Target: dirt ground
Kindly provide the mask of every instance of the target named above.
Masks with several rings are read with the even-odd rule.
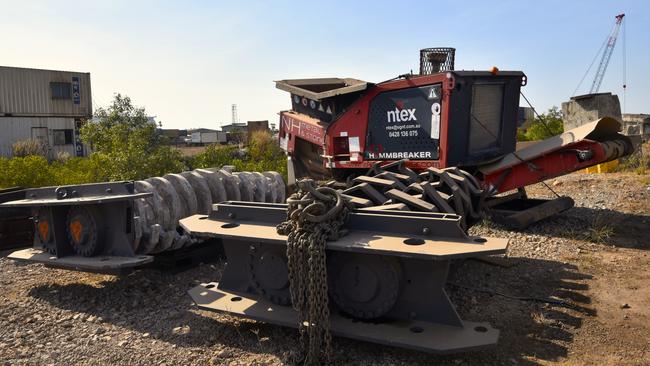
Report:
[[[548,183],[559,194],[573,196],[577,207],[520,232],[509,231],[487,222],[473,228],[472,234],[511,238],[505,267],[472,260],[454,263],[447,289],[462,318],[469,321],[487,321],[502,331],[497,347],[479,352],[440,356],[338,338],[333,339],[336,364],[373,365],[533,365],[537,364],[602,365],[650,365],[650,202],[650,179],[630,173],[609,174],[573,174]],[[295,330],[198,310],[185,292],[199,283],[219,280],[223,264],[207,264],[179,273],[142,270],[122,277],[72,272],[16,263],[0,257],[0,364],[13,365],[96,365],[103,364],[138,365],[177,365],[181,364],[238,365],[289,363],[296,351],[297,337]],[[547,187],[538,184],[528,190],[533,197],[550,197]],[[523,298],[550,299],[551,303],[519,299]]]

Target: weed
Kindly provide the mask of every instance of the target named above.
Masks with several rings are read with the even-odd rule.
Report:
[[[585,232],[584,239],[591,242],[600,244],[604,243],[611,237],[616,233],[614,227],[608,224],[604,223],[604,220],[600,216],[596,216]]]
[[[640,175],[644,175],[650,172],[650,142],[646,142],[640,146],[633,154],[619,160],[620,162],[619,166],[617,167],[616,171],[621,171],[634,172]]]
[[[17,141],[12,145],[12,152],[14,157],[18,157],[37,156],[47,157],[48,150],[46,145],[43,141],[36,139],[29,139],[25,140]]]

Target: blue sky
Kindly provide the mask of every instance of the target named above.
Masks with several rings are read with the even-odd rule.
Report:
[[[418,50],[425,47],[450,46],[456,48],[456,69],[486,70],[495,65],[502,70],[522,70],[528,75],[528,85],[522,90],[538,109],[544,110],[569,98],[614,24],[614,15],[626,12],[627,90],[625,113],[649,113],[650,79],[650,1],[284,1],[78,1],[20,1],[0,0],[0,65],[91,72],[94,106],[106,106],[116,91],[125,94],[161,121],[166,128],[216,127],[230,122],[231,104],[238,104],[240,121],[267,119],[276,123],[278,111],[290,107],[289,95],[274,88],[273,79],[338,76],[381,81],[418,68]],[[600,90],[618,93],[622,103],[623,64],[621,35]],[[582,93],[587,91],[593,78],[590,74],[581,88]]]

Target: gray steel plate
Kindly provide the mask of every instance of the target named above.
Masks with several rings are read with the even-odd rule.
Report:
[[[43,206],[73,205],[92,204],[97,204],[120,201],[133,200],[139,198],[146,198],[152,195],[151,193],[136,193],[132,194],[119,195],[107,196],[109,195],[101,196],[91,196],[71,198],[61,199],[52,198],[36,199],[24,199],[0,203],[0,207],[20,207]]]
[[[504,254],[508,244],[508,239],[486,237],[484,242],[462,241],[444,238],[431,238],[423,237],[423,245],[408,245],[403,242],[412,237],[401,235],[397,233],[382,233],[356,230],[336,241],[327,242],[328,249],[345,251],[362,252],[372,252],[384,254],[397,255],[435,259],[447,259],[469,257],[483,255]],[[211,220],[201,214],[185,218],[180,221],[180,226],[192,234],[198,236],[228,238],[244,240],[277,243],[286,243],[286,236],[278,235],[275,225],[257,222],[241,222],[237,227],[229,227],[229,221]]]
[[[81,256],[68,256],[60,258],[38,249],[31,248],[12,252],[7,258],[20,261],[41,263],[51,267],[71,270],[104,273],[118,273],[138,267],[149,263],[153,261],[153,256],[144,255],[140,255],[132,257],[108,256],[85,257]]]
[[[383,323],[372,323],[362,322],[332,314],[330,318],[331,331],[333,335],[392,346],[434,353],[452,353],[479,349],[491,346],[497,343],[499,332],[486,323],[464,322],[464,327],[455,327],[419,321],[408,321],[402,320]],[[256,320],[289,327],[297,327],[298,322],[297,313],[290,307],[276,305],[250,294],[229,293],[218,289],[218,283],[206,283],[187,291],[200,309],[228,313]]]

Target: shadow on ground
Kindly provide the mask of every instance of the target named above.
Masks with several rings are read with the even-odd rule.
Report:
[[[581,327],[583,317],[596,315],[589,307],[590,299],[584,295],[590,276],[578,272],[575,267],[558,262],[523,258],[513,258],[511,267],[506,268],[469,260],[455,263],[452,267],[448,291],[462,318],[469,321],[486,321],[501,330],[500,344],[494,349],[473,353],[439,356],[339,338],[334,339],[335,358],[337,362],[355,364],[374,360],[380,363],[428,364],[432,363],[453,364],[531,363],[527,358],[534,357],[540,360],[558,360],[568,355],[566,345],[572,341],[574,330]],[[282,359],[295,352],[299,340],[294,330],[219,314],[210,314],[196,310],[185,291],[199,283],[218,280],[218,271],[194,270],[175,275],[145,270],[94,285],[88,284],[43,285],[32,289],[30,295],[59,308],[101,317],[106,323],[132,330],[181,347],[207,348],[222,345],[249,353],[274,354]],[[483,292],[478,290],[494,291],[519,297],[550,298],[567,303],[563,305],[553,305],[531,300],[518,300]],[[186,334],[178,334],[172,329],[187,326]]]
[[[555,261],[521,258],[510,258],[510,268],[496,266],[473,260],[460,261],[452,265],[447,291],[462,319],[469,321],[485,321],[500,330],[499,344],[493,348],[480,351],[446,355],[435,355],[347,340],[338,339],[337,344],[343,355],[354,355],[352,359],[343,359],[351,364],[374,360],[381,364],[412,364],[425,365],[434,364],[465,365],[535,365],[540,362],[561,360],[568,356],[568,346],[573,340],[574,334],[582,325],[585,317],[596,316],[596,312],[590,308],[591,299],[585,295],[591,276],[579,272],[575,266]],[[550,299],[554,304],[548,304],[540,301],[515,299],[524,298]],[[514,298],[496,295],[497,292]]]
[[[647,234],[650,227],[650,216],[626,213],[608,209],[597,209],[585,207],[574,207],[562,213],[534,224],[521,232],[526,233],[583,240],[615,246],[621,248],[626,248],[650,250],[650,235]],[[495,222],[490,224],[499,227]]]

